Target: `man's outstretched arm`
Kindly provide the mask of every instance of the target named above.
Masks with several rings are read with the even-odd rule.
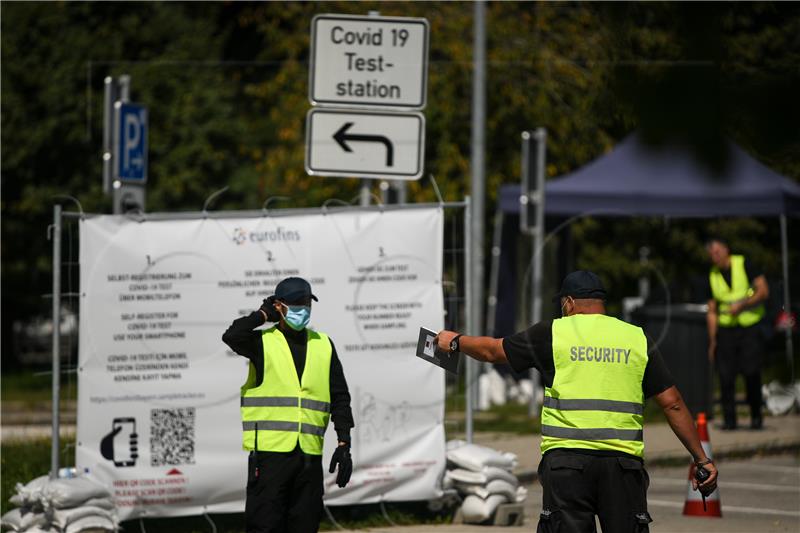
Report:
[[[503,347],[502,339],[482,336],[478,337],[462,335],[459,339],[459,351],[477,360],[494,364],[501,363],[509,363]],[[450,348],[450,342],[459,334],[456,332],[444,330],[437,335],[436,340],[438,348],[443,351],[449,352]]]

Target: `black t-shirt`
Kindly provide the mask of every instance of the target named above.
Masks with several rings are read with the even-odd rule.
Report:
[[[223,335],[222,340],[236,353],[248,358],[255,368],[256,383],[260,384],[263,380],[264,364],[262,337],[263,331],[254,329],[264,324],[263,316],[258,310],[249,315],[236,319]],[[330,373],[331,418],[339,440],[350,442],[350,429],[355,426],[350,404],[351,399],[341,363],[338,357],[333,341],[329,339],[332,351]],[[297,332],[287,328],[283,333],[291,352],[298,378],[302,378],[306,361],[307,341],[307,332],[304,330]]]
[[[530,368],[535,368],[541,373],[543,382],[546,387],[552,387],[555,371],[552,347],[552,321],[542,321],[523,331],[510,336],[503,339],[503,347],[510,365],[517,372],[521,372]],[[664,363],[659,350],[648,337],[647,341],[648,359],[643,378],[642,387],[645,398],[656,395],[674,385],[674,381]]]
[[[751,285],[756,278],[763,275],[763,271],[755,264],[745,257],[744,262],[745,273]],[[723,278],[730,288],[731,284],[731,268],[726,269],[720,269],[720,273],[722,274]],[[714,299],[710,283],[710,280],[707,276],[705,285],[706,291],[706,300]]]

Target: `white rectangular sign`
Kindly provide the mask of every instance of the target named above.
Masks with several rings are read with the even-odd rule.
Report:
[[[355,470],[350,485],[340,490],[325,469],[326,501],[329,505],[430,499],[437,496],[444,467],[444,372],[414,356],[419,324],[443,328],[442,260],[443,254],[443,214],[437,207],[378,212],[348,212],[265,217],[138,222],[122,216],[102,216],[81,220],[81,296],[76,464],[110,487],[122,519],[244,511],[247,454],[241,449],[240,388],[247,375],[248,359],[230,352],[220,337],[234,319],[254,311],[285,276],[303,276],[320,300],[314,303],[310,327],[329,334],[340,358],[350,390],[355,426],[352,435]],[[336,437],[331,423],[326,436],[323,464],[328,465]]]
[[[312,21],[312,34],[309,97],[312,104],[343,106],[378,106],[405,109],[422,109],[426,104],[429,27],[427,20],[418,18],[325,15],[316,15]]]
[[[386,178],[412,180],[417,179],[422,175],[424,164],[425,118],[421,113],[398,114],[375,111],[347,111],[315,108],[308,112],[306,124],[306,151],[305,164],[307,173],[311,175],[354,177]]]

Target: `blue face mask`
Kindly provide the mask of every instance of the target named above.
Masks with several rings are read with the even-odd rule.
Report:
[[[286,312],[283,316],[285,321],[293,330],[300,331],[306,327],[310,320],[310,316],[311,310],[310,306],[289,306],[285,304],[282,306],[286,308]]]

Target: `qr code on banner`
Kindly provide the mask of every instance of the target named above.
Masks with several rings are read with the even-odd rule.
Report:
[[[151,431],[150,436],[151,466],[177,465],[184,464],[195,464],[195,408],[161,409],[151,409]]]

